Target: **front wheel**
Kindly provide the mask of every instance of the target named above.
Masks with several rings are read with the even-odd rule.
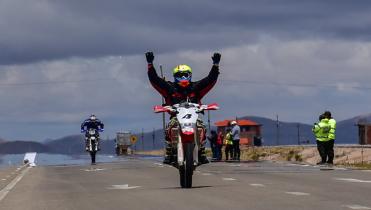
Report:
[[[89,153],[90,153],[91,159],[91,164],[95,164],[96,158],[96,151],[97,153],[96,148],[96,143],[97,142],[93,141],[91,143],[91,149]]]
[[[95,164],[96,156],[96,151],[90,151],[91,161],[92,164]]]
[[[179,168],[180,180],[180,184],[182,188],[191,188],[192,186],[192,179],[194,167],[193,155],[194,145],[193,143],[185,143],[187,144],[183,144],[184,156],[184,164],[180,167]]]

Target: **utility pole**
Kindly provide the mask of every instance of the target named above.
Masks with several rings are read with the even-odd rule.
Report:
[[[209,132],[211,132],[211,128],[210,117],[210,110],[207,110],[208,114],[208,126]]]
[[[144,151],[144,129],[142,128],[141,136],[142,146],[142,151]]]
[[[166,126],[165,121],[165,114],[163,111],[162,116],[162,122],[163,126],[164,138],[166,134],[165,133],[166,131],[165,130]],[[163,73],[162,65],[160,65],[161,78],[165,80],[165,76],[164,78]],[[162,105],[166,104],[165,103],[165,100],[163,96],[162,98]]]
[[[152,138],[153,142],[153,151],[155,148],[155,128],[153,128]]]
[[[278,113],[276,116],[276,145],[279,145],[279,122]]]
[[[300,145],[300,123],[298,123],[297,126],[297,133],[298,141],[298,145]]]

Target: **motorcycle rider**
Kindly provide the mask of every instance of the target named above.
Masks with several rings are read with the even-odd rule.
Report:
[[[201,100],[211,89],[216,83],[219,73],[219,65],[221,54],[219,53],[214,53],[212,57],[213,65],[208,75],[204,78],[196,82],[192,82],[192,69],[187,65],[183,64],[176,66],[173,70],[174,82],[168,81],[158,76],[153,64],[154,56],[153,52],[147,52],[145,54],[148,65],[148,76],[152,85],[165,99],[165,105],[173,105],[188,101],[192,103],[201,104]],[[175,161],[173,151],[172,151],[170,135],[171,128],[175,126],[177,122],[175,116],[170,116],[170,121],[167,126],[165,133],[166,153],[164,161],[165,164],[170,164]],[[201,142],[199,154],[199,161],[201,164],[205,164],[209,162],[206,157],[204,144],[206,137],[204,133],[200,138]],[[205,132],[206,128],[200,119],[197,123],[197,127],[201,127]]]
[[[104,125],[99,119],[98,120],[94,114],[91,114],[89,118],[84,121],[81,125],[81,133],[84,133],[85,131],[85,143],[86,147],[85,148],[87,152],[89,148],[88,135],[89,128],[90,129],[94,129],[98,132],[96,132],[96,136],[98,140],[98,151],[100,150],[99,143],[100,138],[99,137],[99,132],[105,131],[104,130]]]

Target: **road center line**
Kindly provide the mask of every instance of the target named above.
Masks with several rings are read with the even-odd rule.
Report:
[[[334,178],[335,180],[344,181],[356,183],[371,183],[371,181],[369,180],[364,180],[349,178]]]
[[[310,195],[309,193],[301,192],[285,192],[285,193],[293,195],[301,196],[305,196]]]
[[[258,187],[266,187],[264,186],[266,185],[257,183],[254,183],[250,184],[251,186]]]
[[[357,209],[358,210],[359,209],[363,210],[367,210],[371,209],[370,207],[363,206],[359,205],[343,205],[346,207],[352,209]]]
[[[231,178],[221,178],[225,181],[233,181],[237,179]]]
[[[110,187],[106,189],[119,190],[126,190],[133,189],[141,187],[142,186],[130,186],[127,184],[123,184],[125,185],[113,185]]]
[[[210,173],[202,173],[202,175],[207,176],[213,175]]]
[[[16,184],[20,181],[30,168],[31,167],[28,167],[25,169],[14,179],[4,188],[0,191],[0,202],[4,199],[7,194],[14,188]]]

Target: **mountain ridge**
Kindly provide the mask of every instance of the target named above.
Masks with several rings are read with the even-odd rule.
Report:
[[[306,144],[308,143],[315,144],[315,139],[311,130],[313,125],[297,122],[288,122],[280,121],[277,128],[277,121],[269,118],[254,116],[244,116],[237,119],[248,119],[256,122],[262,125],[262,129],[263,145],[289,145]],[[25,148],[33,148],[39,152],[43,152],[61,154],[81,154],[85,153],[84,146],[84,135],[81,134],[65,136],[57,139],[49,139],[41,143],[30,141],[7,141],[0,139],[0,154],[13,154],[22,151],[29,151]],[[338,122],[336,132],[336,143],[345,144],[358,144],[358,127],[355,125],[360,122],[371,122],[371,114],[363,114]],[[164,148],[164,137],[162,128],[152,132],[140,133],[135,134],[138,138],[136,144],[132,146],[133,149],[138,150],[152,150]],[[101,149],[100,153],[105,154],[114,154],[115,143],[115,139],[101,139]],[[215,126],[210,126],[214,129],[215,129]]]

